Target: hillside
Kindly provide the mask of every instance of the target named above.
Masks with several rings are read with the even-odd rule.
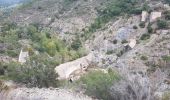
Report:
[[[92,99],[107,100],[170,100],[170,69],[169,65],[170,59],[170,9],[169,0],[88,0],[33,0],[15,8],[7,15],[1,21],[0,50],[0,77],[2,81],[8,82],[14,85],[14,90],[13,88],[8,92],[8,85],[7,89],[1,86],[3,92],[0,92],[0,97],[6,98],[5,92],[12,98],[7,98],[9,100],[14,100],[22,98],[25,100],[35,100],[39,99],[46,100],[66,99],[73,100],[77,99],[80,100]],[[19,95],[15,96],[15,91],[22,93],[23,97]],[[50,94],[49,96],[41,91],[45,91]],[[60,92],[65,93],[65,95],[61,95]],[[28,99],[26,95],[31,96]],[[67,93],[69,89],[71,92]],[[56,95],[60,96],[55,98]],[[43,98],[38,98],[42,96]]]

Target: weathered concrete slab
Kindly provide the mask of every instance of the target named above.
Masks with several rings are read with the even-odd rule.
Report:
[[[142,16],[141,21],[144,22],[147,20],[148,16],[148,12],[146,11],[142,11],[142,13],[141,18]]]
[[[55,68],[56,73],[58,73],[59,77],[58,79],[67,79],[71,76],[70,75],[77,71],[81,71],[79,72],[86,70],[92,61],[92,54],[90,54],[86,56],[70,62],[65,63],[60,65]]]
[[[155,21],[162,16],[162,12],[151,12],[150,18],[150,22],[154,22]]]
[[[28,51],[24,52],[23,53],[23,49],[22,51],[21,49],[18,61],[21,63],[25,63],[27,58],[29,57],[29,55]]]

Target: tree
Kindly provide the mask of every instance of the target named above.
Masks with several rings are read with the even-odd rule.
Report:
[[[159,29],[163,29],[168,27],[168,23],[164,20],[158,20],[157,24],[158,28]]]
[[[81,41],[78,36],[77,38],[76,36],[76,40],[73,41],[71,45],[71,46],[74,50],[78,50],[82,45]]]
[[[86,89],[85,93],[90,96],[94,96],[98,98],[99,99],[108,100],[112,100],[112,98],[110,92],[110,88],[113,84],[114,82],[119,80],[120,77],[119,76],[117,73],[110,69],[108,72],[109,73],[105,73],[101,71],[95,71],[91,72],[84,76],[80,78],[79,82],[84,84],[86,85]]]

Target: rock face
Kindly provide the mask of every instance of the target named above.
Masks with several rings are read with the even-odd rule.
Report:
[[[59,79],[68,79],[72,73],[73,74],[75,73],[73,72],[79,71],[80,73],[87,69],[90,64],[92,61],[92,54],[90,54],[86,56],[78,59],[74,61],[68,62],[60,65],[55,68],[56,73],[58,73],[59,77]]]

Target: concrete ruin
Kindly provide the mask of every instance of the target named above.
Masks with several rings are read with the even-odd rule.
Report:
[[[27,59],[29,56],[29,55],[28,51],[25,51],[25,52],[21,49],[19,57],[18,62],[23,63],[25,63]]]
[[[130,43],[129,44],[128,43],[129,47],[134,48],[136,44],[136,40],[134,39],[130,39]]]
[[[74,75],[75,72],[78,73],[76,72],[83,73],[83,71],[85,71],[89,66],[92,61],[92,54],[90,54],[86,56],[70,62],[65,63],[60,65],[55,68],[56,74],[57,72],[59,76],[58,79],[60,80],[65,79],[69,79],[73,73]]]
[[[124,45],[125,47],[125,51],[126,51],[130,50],[134,48],[136,44],[136,40],[134,39],[130,39],[129,43],[128,43]]]
[[[154,22],[155,21],[162,16],[162,12],[151,12],[150,18],[150,22]]]
[[[148,16],[148,12],[146,11],[142,11],[142,13],[141,18],[142,16],[141,21],[144,22],[147,20]]]

